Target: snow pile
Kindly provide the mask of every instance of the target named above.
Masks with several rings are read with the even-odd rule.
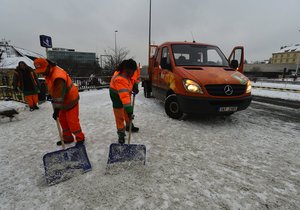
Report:
[[[27,111],[21,112],[18,121],[0,123],[0,166],[1,170],[0,183],[0,205],[2,209],[162,209],[299,209],[300,178],[300,151],[299,110],[283,109],[253,103],[247,110],[237,113],[230,117],[209,117],[192,118],[185,121],[179,121],[168,118],[161,103],[154,99],[145,99],[140,93],[137,97],[135,125],[140,127],[140,132],[132,135],[132,143],[145,144],[147,148],[147,162],[145,166],[137,164],[120,167],[116,166],[113,170],[107,169],[108,150],[111,143],[116,142],[117,137],[111,102],[109,98],[108,90],[81,92],[80,110],[82,128],[86,135],[86,147],[93,169],[89,172],[53,186],[46,186],[42,158],[44,154],[60,149],[55,143],[59,138],[55,123],[51,117],[52,109],[50,102],[40,105],[40,110],[32,112]]]
[[[22,103],[13,101],[0,101],[0,112],[6,111],[8,110],[15,109],[16,111],[20,111],[24,110],[26,105]]]

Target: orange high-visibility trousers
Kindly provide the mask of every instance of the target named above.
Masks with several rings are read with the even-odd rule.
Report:
[[[79,118],[79,103],[69,110],[60,110],[59,115],[59,121],[61,125],[63,132],[63,137],[64,141],[74,141],[74,139],[73,134],[75,137],[77,142],[82,141],[85,139],[84,134],[81,129]]]
[[[128,115],[125,110],[124,108],[113,108],[116,124],[117,130],[120,131],[124,131],[125,133],[125,128],[124,121],[128,126],[129,124],[129,119]]]
[[[38,101],[38,94],[34,94],[36,95],[31,95],[25,96],[25,99],[30,108],[31,108],[37,105]]]

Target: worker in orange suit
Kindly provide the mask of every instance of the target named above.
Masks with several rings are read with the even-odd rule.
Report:
[[[129,126],[130,122],[133,118],[133,108],[131,102],[131,96],[134,83],[133,75],[137,69],[137,63],[132,59],[124,60],[119,66],[114,74],[113,78],[111,79],[110,86],[110,97],[112,101],[113,105],[113,109],[116,123],[118,137],[118,141],[121,145],[125,143],[125,130],[129,130]],[[132,132],[138,132],[139,128],[135,127],[132,123]],[[124,122],[127,124],[125,128]]]
[[[25,99],[30,109],[30,111],[33,111],[39,109],[38,104],[38,94],[40,91],[40,84],[37,76],[33,69],[29,66],[23,61],[20,61],[14,73],[13,82],[14,91],[17,92],[22,91],[25,97]]]
[[[58,117],[63,131],[63,135],[64,143],[67,144],[74,142],[74,136],[76,139],[76,146],[84,145],[85,138],[84,134],[81,129],[79,118],[79,95],[77,86],[73,84],[72,80],[69,76],[63,69],[59,67],[54,63],[50,61],[43,58],[38,58],[34,60],[34,64],[36,68],[36,72],[44,75],[49,92],[52,97],[52,102],[54,110],[53,117],[56,121]],[[56,145],[61,145],[60,140]]]
[[[140,65],[138,65],[137,69],[134,73],[130,80],[131,81],[130,88],[135,95],[139,93],[139,89],[138,88],[140,81]],[[126,131],[129,131],[129,120],[127,112],[126,112],[124,108],[124,115],[126,123]],[[133,125],[132,128],[132,132],[138,132],[139,130],[139,128],[138,128]],[[118,69],[114,74],[113,77],[119,74],[119,73]],[[127,60],[124,60],[124,62],[127,62]],[[130,60],[132,60],[131,58]]]

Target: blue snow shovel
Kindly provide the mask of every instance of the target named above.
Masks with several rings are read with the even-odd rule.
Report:
[[[132,117],[130,120],[129,131],[128,144],[125,144],[113,143],[110,145],[108,163],[106,164],[110,164],[117,163],[131,161],[142,161],[145,166],[146,160],[146,147],[145,145],[137,144],[130,144],[132,128]],[[135,98],[135,94],[133,94],[133,100],[132,105],[134,109]]]
[[[65,145],[63,139],[60,125],[57,118],[56,122],[59,134],[63,149],[54,152],[48,153],[43,156],[43,160],[45,171],[46,180],[49,185],[56,184],[71,178],[78,174],[82,174],[91,170],[91,165],[84,145],[76,146],[65,149]]]

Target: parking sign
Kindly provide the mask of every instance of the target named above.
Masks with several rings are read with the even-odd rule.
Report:
[[[48,48],[52,48],[52,40],[50,36],[42,35],[40,35],[40,45],[43,47]]]

